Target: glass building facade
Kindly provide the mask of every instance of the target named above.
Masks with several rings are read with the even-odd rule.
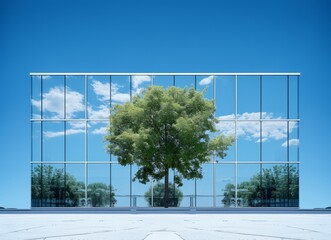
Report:
[[[31,73],[31,207],[143,207],[160,206],[161,193],[157,188],[163,187],[157,182],[152,180],[146,185],[132,180],[138,167],[134,165],[124,167],[119,164],[116,157],[107,153],[104,139],[109,121],[110,108],[115,104],[120,104],[131,100],[134,95],[151,85],[185,87],[192,87],[198,90],[204,90],[205,97],[213,101],[216,107],[215,117],[219,120],[217,125],[218,133],[227,136],[233,136],[235,140],[223,159],[211,155],[211,161],[203,166],[203,179],[184,180],[182,188],[171,184],[170,199],[170,206],[191,207],[299,207],[299,73],[119,73]],[[170,180],[176,174],[172,171],[170,175]]]

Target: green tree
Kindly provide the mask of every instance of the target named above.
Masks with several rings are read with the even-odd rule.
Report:
[[[203,93],[196,91],[192,88],[188,90],[174,87],[164,89],[158,86],[152,86],[147,89],[143,95],[138,95],[134,96],[133,101],[115,105],[110,116],[109,135],[105,136],[108,143],[108,151],[112,154],[118,156],[118,160],[121,165],[129,165],[134,163],[138,165],[139,169],[135,175],[134,180],[138,179],[142,183],[149,182],[150,177],[158,181],[164,178],[165,190],[164,206],[168,208],[169,169],[176,170],[175,182],[178,186],[182,186],[182,178],[188,179],[203,178],[201,164],[208,162],[211,154],[215,154],[223,158],[226,156],[226,151],[233,142],[233,138],[220,135],[211,139],[211,133],[215,133],[217,120],[214,116],[215,108],[213,102],[208,100],[203,97]]]
[[[102,207],[108,205],[113,206],[115,205],[117,201],[115,198],[115,194],[110,187],[103,183],[98,182],[96,183],[92,183],[88,185],[88,199],[93,207]]]
[[[181,202],[183,198],[183,194],[173,183],[169,183],[168,194],[169,197],[168,202],[168,206],[175,207],[179,207]],[[158,182],[157,184],[153,186],[153,206],[156,207],[163,207],[165,202],[164,197],[165,199],[165,193],[164,195],[165,188],[164,183]],[[148,191],[145,192],[145,200],[148,202],[149,206],[152,206],[152,201],[151,186]]]
[[[245,181],[239,184],[237,191],[238,204],[241,206],[269,206],[273,205],[282,206],[287,206],[291,200],[298,201],[299,187],[298,180],[299,178],[297,169],[290,165],[277,165],[272,168],[262,169],[262,175],[258,174],[254,175],[249,181]],[[222,202],[224,206],[228,207],[235,204],[235,184],[227,184],[224,190]]]
[[[68,173],[64,174],[64,170],[60,168],[55,168],[50,165],[46,165],[42,166],[36,166],[32,171],[32,187],[31,192],[32,194],[33,206],[54,206],[58,207],[63,206],[71,207],[82,206],[86,205],[85,198],[85,185],[83,182],[77,181],[75,177]],[[103,183],[93,183],[88,185],[88,199],[93,207],[97,207],[109,205],[113,206],[116,202],[115,195],[112,188]]]

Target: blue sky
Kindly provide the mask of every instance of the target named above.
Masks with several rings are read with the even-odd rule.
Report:
[[[1,111],[0,138],[1,153],[0,160],[0,206],[26,208],[30,206],[30,83],[29,72],[301,72],[300,87],[300,195],[300,205],[304,208],[331,206],[331,167],[329,135],[331,131],[329,120],[331,116],[330,100],[331,52],[331,14],[331,4],[327,1],[184,1],[30,1],[4,0],[0,2],[0,70],[1,82],[0,107]]]

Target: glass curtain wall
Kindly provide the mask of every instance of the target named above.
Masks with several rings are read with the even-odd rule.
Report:
[[[218,120],[216,135],[232,136],[235,140],[223,159],[212,155],[210,162],[203,165],[203,179],[185,180],[180,188],[174,185],[175,172],[171,170],[169,196],[173,207],[299,207],[299,74],[136,74],[69,74],[31,74],[31,207],[156,207],[162,204],[162,182],[151,180],[147,185],[131,181],[139,167],[135,165],[123,167],[118,162],[116,157],[107,153],[104,139],[109,121],[110,108],[115,104],[122,104],[152,85],[157,85],[166,88],[174,86],[182,88],[192,88],[204,92],[205,97],[214,103],[216,109],[215,116]]]

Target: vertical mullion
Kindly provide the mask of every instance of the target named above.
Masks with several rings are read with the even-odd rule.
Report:
[[[87,177],[88,171],[87,167],[88,155],[88,144],[87,146],[88,137],[87,130],[88,130],[87,126],[88,110],[88,105],[87,107],[88,101],[87,102],[88,96],[88,78],[89,77],[85,76],[85,143],[84,141],[85,149],[85,157],[84,162],[85,172],[84,176],[85,186],[85,207],[87,207]]]
[[[40,152],[41,156],[41,175],[41,206],[43,206],[44,201],[43,197],[44,193],[43,178],[43,127],[44,123],[45,122],[41,121],[41,130],[40,134],[41,144]],[[41,84],[40,83],[41,100],[41,119],[43,119],[43,77],[41,74],[40,78]]]
[[[131,181],[132,177],[132,164],[130,164],[130,180],[129,178],[130,184],[130,198],[129,196],[130,203],[130,207],[132,207],[132,179]],[[129,81],[130,87],[130,101],[132,104],[132,75],[130,75],[129,80],[130,78],[130,83]]]
[[[109,170],[110,170],[109,175],[110,179],[109,177],[110,191],[110,205],[109,205],[111,208],[112,204],[112,190],[113,192],[112,183],[112,162],[111,164],[112,159],[112,155],[113,154],[109,153],[109,161],[110,159]],[[110,97],[109,108],[110,106],[109,110],[110,110],[109,114],[111,115],[112,99],[112,91],[111,93],[112,87],[112,78],[110,74],[109,76],[110,89],[109,91]],[[110,118],[109,120],[109,125],[110,123]]]
[[[67,125],[66,118],[66,97],[67,81],[67,77],[68,76],[64,75],[64,122],[63,120],[64,126],[64,157],[64,170],[63,168],[64,174],[64,188],[65,190],[66,182],[66,157],[67,153],[66,146],[66,129]],[[65,204],[65,201],[64,202]]]
[[[213,207],[216,207],[216,159],[215,152],[213,152]],[[216,114],[215,115],[216,109],[216,79],[214,75],[213,80],[213,101],[215,110],[214,114],[214,118]]]
[[[262,202],[262,191],[261,193],[262,185],[262,173],[263,169],[262,165],[263,157],[262,155],[263,151],[263,146],[262,141],[263,133],[262,135],[263,127],[262,115],[263,109],[263,82],[262,75],[260,75],[260,151],[259,155],[260,159],[260,180],[259,178],[260,184],[260,205]]]
[[[238,109],[238,77],[239,76],[235,75],[235,207],[237,207],[238,189],[238,146],[237,131],[237,127]]]

